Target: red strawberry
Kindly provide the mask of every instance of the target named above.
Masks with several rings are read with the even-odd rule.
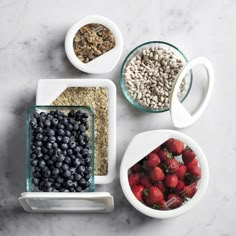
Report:
[[[139,184],[140,180],[140,175],[137,173],[131,173],[130,175],[129,173],[128,180],[131,187],[134,185],[135,185]]]
[[[165,177],[163,170],[159,167],[157,166],[158,167],[154,167],[151,172],[150,176],[153,181],[163,180]]]
[[[137,163],[131,167],[131,171],[134,172],[139,172],[141,169],[142,168],[140,163]]]
[[[193,159],[190,163],[186,165],[188,170],[190,168],[193,166],[198,166],[198,160],[197,159]]]
[[[145,186],[139,185],[133,185],[135,186],[131,186],[133,187],[131,188],[133,193],[138,200],[141,201],[143,200],[143,193],[145,188],[143,187]]]
[[[181,180],[179,180],[177,186],[176,187],[176,191],[179,192],[183,190],[185,186],[184,182]]]
[[[143,176],[140,181],[140,183],[144,186],[148,188],[149,187],[152,185],[150,180],[148,176]]]
[[[146,196],[144,199],[145,203],[150,206],[154,205],[152,204],[157,204],[162,200],[164,199],[164,195],[163,194],[159,189],[158,187],[152,186],[151,187],[144,191],[144,195]]]
[[[154,204],[153,207],[155,209],[161,210],[165,210],[168,209],[166,201],[163,199],[164,200],[160,200],[158,204]]]
[[[180,155],[184,149],[184,143],[176,139],[172,138],[171,138],[165,142],[164,145],[167,149],[175,155]]]
[[[174,172],[178,171],[179,167],[179,162],[174,158],[172,158],[167,160],[166,159],[165,164],[167,168],[167,172]]]
[[[158,147],[151,152],[155,153],[158,153],[161,148],[161,146]]]
[[[192,185],[185,186],[182,192],[180,193],[184,196],[182,197],[192,198],[194,196],[197,191],[196,184],[190,184]]]
[[[164,149],[162,149],[157,153],[159,157],[162,161],[164,161],[172,157],[172,154],[169,152],[168,151],[165,147]]]
[[[163,193],[165,193],[166,189],[165,184],[164,185],[163,181],[159,181],[152,186],[154,186],[158,187],[162,192]]]
[[[194,152],[189,148],[188,147],[184,149],[182,153],[182,158],[185,165],[187,165],[194,160],[196,156]]]
[[[165,183],[167,187],[174,188],[176,187],[178,183],[178,179],[177,175],[173,174],[169,175],[167,175],[165,179]]]
[[[183,163],[182,165],[179,165],[179,167],[177,171],[176,170],[176,174],[180,180],[183,180],[185,176],[187,168],[186,167]]]
[[[199,166],[192,166],[192,167],[188,169],[188,172],[192,175],[198,180],[201,178],[201,170]]]
[[[172,193],[173,194],[169,194],[167,200],[168,198],[167,205],[168,207],[172,208],[176,208],[180,206],[181,204],[182,206],[183,200],[179,195]]]
[[[160,162],[160,160],[159,156],[155,153],[150,153],[148,156],[146,163],[147,166],[149,167],[153,167],[157,166]]]

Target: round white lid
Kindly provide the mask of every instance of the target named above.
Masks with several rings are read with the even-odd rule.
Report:
[[[184,66],[175,80],[172,89],[170,99],[170,111],[173,124],[176,128],[184,128],[189,126],[196,122],[200,117],[203,113],[207,106],[213,90],[214,78],[213,68],[211,62],[206,58],[203,57],[199,57],[192,60]],[[197,108],[193,113],[194,114],[190,114],[179,100],[177,96],[181,84],[185,77],[194,67],[200,65],[204,67],[206,71],[206,81],[203,98],[201,102]],[[193,80],[198,79],[197,76],[193,76]]]

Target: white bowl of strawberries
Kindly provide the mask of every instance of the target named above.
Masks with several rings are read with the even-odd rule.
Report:
[[[194,207],[200,200],[203,196],[208,186],[209,174],[208,164],[205,155],[199,145],[192,139],[183,133],[171,130],[157,130],[137,134],[130,143],[123,157],[120,170],[120,180],[123,192],[130,203],[138,210],[144,214],[151,217],[163,219],[168,218],[175,217],[188,211]]]

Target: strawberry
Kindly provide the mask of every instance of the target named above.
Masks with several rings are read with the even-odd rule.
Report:
[[[141,167],[142,168],[140,163],[137,163],[131,167],[131,171],[133,172],[137,172],[141,171]]]
[[[146,166],[150,167],[154,167],[158,165],[160,163],[160,159],[158,155],[155,153],[150,153],[148,156],[146,163]]]
[[[178,192],[182,191],[184,189],[185,185],[183,181],[181,180],[179,180],[175,190]]]
[[[173,209],[173,208],[177,208],[178,207],[183,203],[183,200],[179,195],[172,193],[168,195],[167,200],[168,198],[167,205],[167,206]]]
[[[196,184],[190,184],[192,185],[185,186],[182,191],[181,193],[183,197],[192,198],[195,194],[197,191]]]
[[[131,187],[134,185],[135,185],[139,184],[140,180],[140,175],[137,173],[131,173],[130,175],[129,173],[128,180]]]
[[[152,206],[153,204],[157,204],[162,200],[164,199],[164,195],[163,194],[159,189],[158,187],[152,186],[150,187],[146,190],[144,192],[144,196],[145,196],[144,200],[147,205]]]
[[[176,172],[176,174],[180,180],[183,180],[185,176],[187,168],[186,167],[184,164],[181,164]]]
[[[165,142],[164,145],[167,149],[175,155],[180,155],[184,149],[184,143],[176,139],[172,138],[171,138]]]
[[[182,158],[185,165],[187,165],[194,160],[196,156],[194,152],[188,147],[184,149],[182,153]]]
[[[174,172],[178,171],[179,167],[179,163],[178,162],[175,158],[173,158],[166,160],[165,163],[167,169],[165,170],[168,172]]]
[[[162,161],[164,161],[172,157],[172,154],[165,148],[163,149],[162,149],[157,153],[159,157]]]
[[[161,148],[161,146],[158,147],[151,152],[153,153],[158,153]]]
[[[174,188],[176,187],[178,183],[178,179],[177,175],[173,174],[169,175],[167,175],[165,179],[165,183],[167,187]]]
[[[160,200],[158,204],[154,204],[153,207],[155,209],[161,210],[165,210],[168,209],[166,201],[163,199],[164,200]]]
[[[165,183],[164,185],[163,181],[159,181],[152,186],[154,186],[158,187],[161,191],[163,194],[164,194],[166,190]]]
[[[148,188],[149,187],[152,185],[150,180],[148,176],[143,176],[140,181],[140,183],[144,186]]]
[[[188,172],[196,178],[196,180],[199,180],[201,177],[201,170],[199,166],[190,166],[192,167],[188,169]]]
[[[193,159],[190,163],[186,165],[188,170],[190,168],[193,166],[198,166],[198,160],[197,159]]]
[[[145,186],[139,185],[133,185],[132,188],[131,187],[133,193],[138,200],[141,201],[143,200],[143,193],[145,188],[143,187]]]
[[[158,167],[154,167],[151,172],[150,176],[153,181],[163,180],[165,177],[163,170],[159,167],[157,166]]]

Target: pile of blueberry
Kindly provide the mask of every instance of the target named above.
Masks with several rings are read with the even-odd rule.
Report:
[[[30,163],[32,167],[32,183],[39,191],[48,192],[74,192],[89,191],[91,183],[90,182],[93,168],[92,167],[91,148],[87,131],[89,127],[88,118],[88,114],[80,110],[74,111],[70,111],[67,115],[63,112],[56,110],[47,113],[43,112],[39,113],[35,112],[32,116],[30,123],[31,127],[31,144]]]

